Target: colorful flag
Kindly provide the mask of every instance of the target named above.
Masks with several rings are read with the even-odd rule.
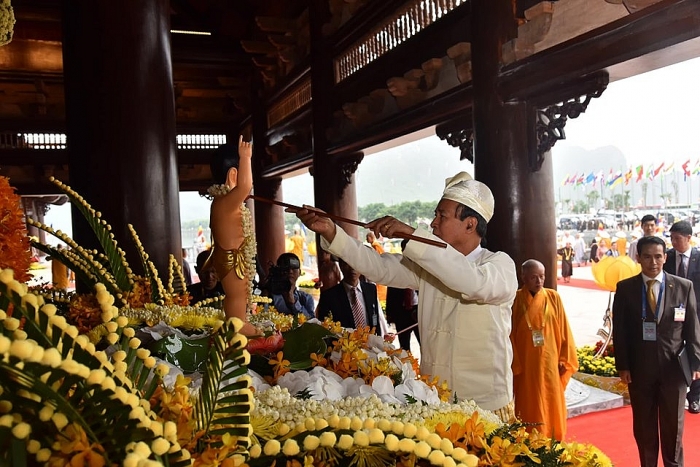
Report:
[[[654,179],[654,169],[653,165],[649,165],[647,169],[647,176],[648,180],[653,181]]]
[[[622,173],[621,171],[617,171],[614,175],[611,174],[609,179],[607,183],[608,187],[613,187],[622,182]]]
[[[583,173],[577,178],[576,182],[576,186],[580,186],[584,184],[585,178],[584,173]]]
[[[664,162],[660,162],[662,163],[655,169],[654,170],[653,175],[654,173],[654,177],[657,177],[662,170],[665,164]]]
[[[688,179],[687,178],[691,176],[690,165],[690,159],[687,160],[687,161],[682,164],[682,167],[684,175],[684,181]]]
[[[700,159],[697,159],[693,168],[692,173],[696,175],[700,174]]]
[[[674,167],[675,161],[672,161],[671,163],[664,168],[664,174],[670,174],[674,171]]]
[[[569,181],[569,174],[566,174],[566,175],[562,181],[561,185],[564,186],[568,185]]]
[[[633,177],[633,169],[630,167],[624,176],[624,182],[625,186],[628,186],[629,185],[631,180]]]
[[[640,182],[644,174],[643,165],[640,165],[636,167],[636,171],[637,177],[636,181],[639,182]]]
[[[596,178],[595,174],[592,171],[586,178],[585,183],[588,184],[592,184],[595,182]]]

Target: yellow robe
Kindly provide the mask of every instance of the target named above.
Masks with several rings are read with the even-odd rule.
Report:
[[[541,433],[562,441],[566,433],[566,424],[567,412],[564,392],[571,375],[578,370],[578,363],[574,341],[560,297],[556,291],[544,288],[533,297],[526,288],[518,290],[513,306],[511,338],[514,356],[513,361],[515,413],[523,422],[541,424],[533,427]],[[532,333],[524,314],[527,313],[533,329],[542,329],[544,336],[544,346],[534,347]],[[560,376],[558,368],[560,361],[565,367],[565,372]],[[546,322],[543,329],[543,318]],[[542,315],[546,310],[546,318]]]

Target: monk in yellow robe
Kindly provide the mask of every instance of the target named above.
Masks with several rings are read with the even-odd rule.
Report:
[[[524,422],[535,424],[527,430],[537,429],[540,433],[558,440],[563,440],[566,433],[566,424],[567,412],[564,392],[569,379],[578,368],[576,349],[560,296],[556,291],[544,288],[545,269],[542,263],[532,259],[523,263],[521,273],[523,287],[517,292],[512,310],[512,323],[511,338],[513,350],[513,359],[512,368],[514,377],[513,384],[516,416]]]

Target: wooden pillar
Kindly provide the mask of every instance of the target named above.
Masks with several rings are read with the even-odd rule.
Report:
[[[487,184],[493,192],[495,200],[494,216],[489,223],[487,238],[487,247],[492,250],[499,250],[509,253],[518,268],[526,259],[533,258],[542,262],[547,269],[546,287],[556,288],[556,235],[554,201],[551,160],[547,159],[539,171],[533,172],[529,166],[528,157],[529,140],[535,137],[533,125],[534,109],[525,102],[502,102],[496,91],[502,44],[516,35],[516,22],[511,0],[473,0],[472,5],[472,54],[474,101],[473,111],[475,135],[475,178]]]
[[[315,206],[333,214],[355,219],[357,215],[357,206],[354,176],[357,166],[363,157],[362,153],[328,156],[328,143],[326,131],[332,115],[331,98],[334,87],[334,78],[332,54],[328,47],[329,41],[323,37],[321,29],[328,15],[328,2],[321,0],[312,0],[310,7],[309,19],[311,39],[312,124],[313,166]],[[359,232],[357,226],[340,224],[352,236],[358,237]]]
[[[130,1],[109,2],[89,0],[63,0],[63,50],[67,130],[67,146],[69,153],[70,185],[98,210],[111,227],[133,270],[140,273],[141,267],[127,225],[133,225],[150,257],[165,281],[169,253],[181,260],[181,245],[174,100],[169,27],[170,8],[168,0]],[[93,234],[78,212],[73,208],[74,237],[80,245],[96,246]]]
[[[255,218],[258,261],[266,272],[270,263],[275,263],[280,254],[285,253],[285,245],[284,232],[285,228],[284,215],[284,208],[278,206],[265,203],[255,202]],[[274,179],[256,180],[254,187],[255,194],[271,200],[283,201],[281,182],[281,178]]]

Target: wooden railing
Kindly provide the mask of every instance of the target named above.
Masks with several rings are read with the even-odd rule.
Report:
[[[0,132],[0,148],[7,149],[66,149],[66,134],[44,133],[18,133]]]
[[[30,133],[0,132],[0,148],[5,149],[66,149],[66,134],[44,133]],[[176,137],[177,145],[178,149],[213,149],[227,142],[226,135],[216,134],[183,134]]]
[[[334,59],[335,82],[338,83],[355,73],[408,39],[416,35],[423,29],[432,24],[467,0],[411,0],[386,19]]]
[[[306,78],[298,85],[293,88],[277,102],[270,106],[267,115],[268,128],[271,128],[307,104],[311,101],[311,82],[310,78]]]
[[[198,134],[185,134],[181,135],[177,135],[176,140],[178,149],[214,149],[223,144],[226,144],[227,140],[226,135]]]

